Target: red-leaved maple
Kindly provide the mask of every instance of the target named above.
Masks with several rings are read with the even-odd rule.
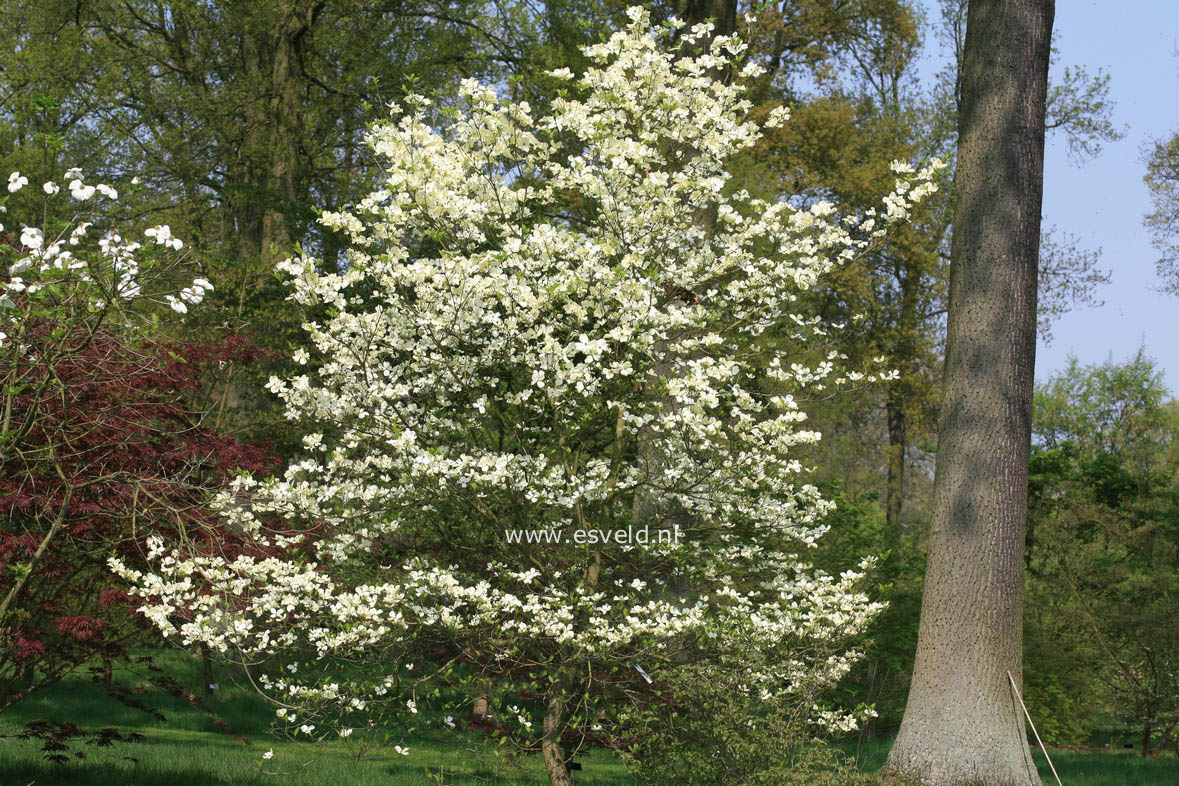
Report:
[[[143,539],[151,534],[201,542],[210,549],[232,548],[233,536],[221,530],[206,508],[211,495],[238,469],[267,474],[275,460],[266,450],[210,428],[195,403],[218,366],[249,361],[257,352],[232,335],[216,343],[194,344],[146,340],[85,320],[34,318],[24,324],[21,347],[8,346],[0,355],[0,494],[0,711],[98,656],[109,662],[126,654],[127,646],[148,633],[133,611],[135,605],[106,567],[111,555],[136,564]]]

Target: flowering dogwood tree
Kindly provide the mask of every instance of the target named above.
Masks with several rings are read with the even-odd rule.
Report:
[[[853,258],[932,189],[929,170],[898,167],[903,177],[878,212],[844,217],[825,201],[805,209],[786,200],[765,201],[731,188],[725,162],[759,138],[740,85],[714,79],[744,48],[736,38],[718,37],[700,54],[684,54],[708,35],[707,25],[678,32],[680,49],[667,45],[675,29],[650,31],[647,12],[634,8],[629,26],[586,52],[593,66],[581,78],[560,70],[569,89],[541,115],[474,82],[464,83],[456,106],[438,107],[413,96],[368,141],[388,163],[385,183],[348,213],[325,213],[320,220],[353,240],[346,268],[330,271],[308,256],[284,262],[296,299],[325,315],[306,325],[318,371],[270,384],[294,419],[330,424],[337,437],[309,434],[305,457],[271,482],[243,476],[219,504],[232,529],[283,556],[232,559],[154,544],[157,569],[147,574],[113,562],[146,600],[142,610],[169,636],[267,666],[258,683],[279,704],[278,717],[295,734],[332,737],[373,726],[386,710],[411,718],[430,678],[454,672],[477,676],[499,697],[492,709],[501,734],[543,754],[553,785],[569,784],[565,746],[588,737],[617,741],[629,712],[657,699],[661,676],[689,662],[748,672],[744,685],[768,700],[813,702],[813,687],[837,681],[851,661],[840,649],[877,609],[855,586],[858,575],[824,576],[809,569],[800,555],[821,535],[827,503],[804,480],[796,447],[816,441],[790,391],[835,380],[835,357],[815,367],[766,356],[757,343],[767,332],[816,326],[794,304],[824,272]],[[837,728],[853,721],[847,714],[807,705],[816,722]]]

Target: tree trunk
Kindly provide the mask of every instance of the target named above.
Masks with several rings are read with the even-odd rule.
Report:
[[[202,661],[203,691],[205,696],[213,696],[215,691],[213,687],[214,679],[213,661],[207,645],[203,641],[200,645],[200,656]]]
[[[269,166],[266,183],[268,195],[276,204],[263,214],[262,231],[262,253],[280,258],[289,253],[292,242],[291,228],[297,211],[301,168],[299,144],[302,134],[302,83],[298,70],[305,39],[312,29],[323,5],[322,0],[298,0],[282,8],[282,17],[274,34],[271,79]]]
[[[910,258],[900,264],[896,276],[900,294],[900,309],[896,317],[896,335],[893,348],[894,368],[901,369],[901,377],[890,384],[886,396],[886,412],[888,435],[887,461],[886,518],[889,539],[893,550],[899,546],[902,525],[901,520],[905,495],[905,466],[908,441],[908,412],[906,408],[907,399],[915,395],[916,385],[911,381],[918,373],[918,339],[923,327],[918,311],[920,273],[915,262]]]
[[[1006,673],[1021,681],[1023,558],[1035,343],[1037,266],[1041,211],[1045,105],[1053,0],[973,0],[969,6],[961,86],[963,103],[959,119],[959,158],[955,186],[958,202],[951,252],[950,305],[932,529],[914,674],[901,728],[884,771],[927,786],[1039,786],[1040,782],[1028,748],[1023,718]]]
[[[905,415],[900,401],[896,400],[894,391],[890,389],[886,404],[888,435],[887,463],[886,512],[888,536],[894,544],[899,541],[904,493],[904,479],[906,436]]]
[[[560,740],[564,725],[565,697],[559,692],[550,699],[544,719],[543,735],[541,743],[542,754],[547,772],[552,786],[572,786],[572,781]]]
[[[263,251],[263,218],[266,202],[258,161],[265,143],[263,135],[267,120],[261,100],[250,100],[244,108],[246,129],[240,142],[242,153],[229,168],[229,186],[227,190],[232,233],[225,241],[232,244],[235,259],[242,267],[242,279],[239,291],[239,312],[250,288],[250,280]],[[259,85],[264,54],[262,41],[250,30],[242,36],[241,49],[242,68],[246,82],[251,85]]]
[[[715,24],[713,36],[731,35],[736,29],[737,3],[733,0],[681,0],[677,5],[677,13],[690,26],[710,20]]]
[[[288,253],[293,242],[292,229],[305,175],[300,157],[304,84],[298,69],[306,38],[313,29],[323,4],[320,0],[290,0],[274,9],[274,18],[267,21],[271,28],[264,35],[251,31],[242,37],[242,63],[246,80],[255,92],[254,99],[247,104],[246,137],[242,140],[243,154],[233,169],[232,209],[237,233],[237,258],[250,266],[262,262],[261,270],[266,270],[273,261]]]

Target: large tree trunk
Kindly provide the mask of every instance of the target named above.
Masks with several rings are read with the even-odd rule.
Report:
[[[306,39],[314,28],[324,4],[321,0],[288,0],[272,9],[273,16],[254,20],[257,29],[248,29],[241,41],[241,56],[245,82],[254,94],[246,106],[246,134],[241,143],[243,152],[231,172],[231,206],[236,232],[236,257],[248,267],[243,293],[253,285],[252,280],[265,275],[273,262],[289,253],[306,174],[299,147],[303,132],[302,117],[305,100],[305,80],[299,71]]]
[[[903,723],[885,768],[888,773],[931,786],[1038,786],[1040,782],[1028,749],[1024,722],[1007,676],[1022,678],[1022,628],[1023,552],[1034,361],[1038,247],[1040,235],[1045,105],[1053,0],[973,0],[969,7],[961,86],[963,103],[959,121],[959,157],[955,186],[958,202],[953,235],[947,346],[933,518],[916,661]]]

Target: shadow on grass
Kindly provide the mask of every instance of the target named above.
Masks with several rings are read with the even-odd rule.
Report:
[[[431,775],[437,775],[437,769],[419,766],[390,764],[364,767],[364,772],[341,772],[341,763],[327,764],[279,777],[261,772],[238,769],[232,772],[215,773],[203,768],[171,766],[165,768],[108,762],[86,761],[59,765],[7,762],[0,762],[0,784],[7,786],[272,786],[277,783],[323,786],[417,786],[433,782]],[[511,774],[482,772],[464,773],[447,769],[444,782],[449,786],[548,786],[548,779],[542,773],[526,772]],[[630,783],[610,776],[578,778],[578,786],[623,786]]]
[[[0,762],[0,782],[8,786],[251,786],[274,783],[274,779],[258,773],[219,776],[200,769],[170,768],[165,772],[158,769],[87,761],[61,765],[7,762]]]

